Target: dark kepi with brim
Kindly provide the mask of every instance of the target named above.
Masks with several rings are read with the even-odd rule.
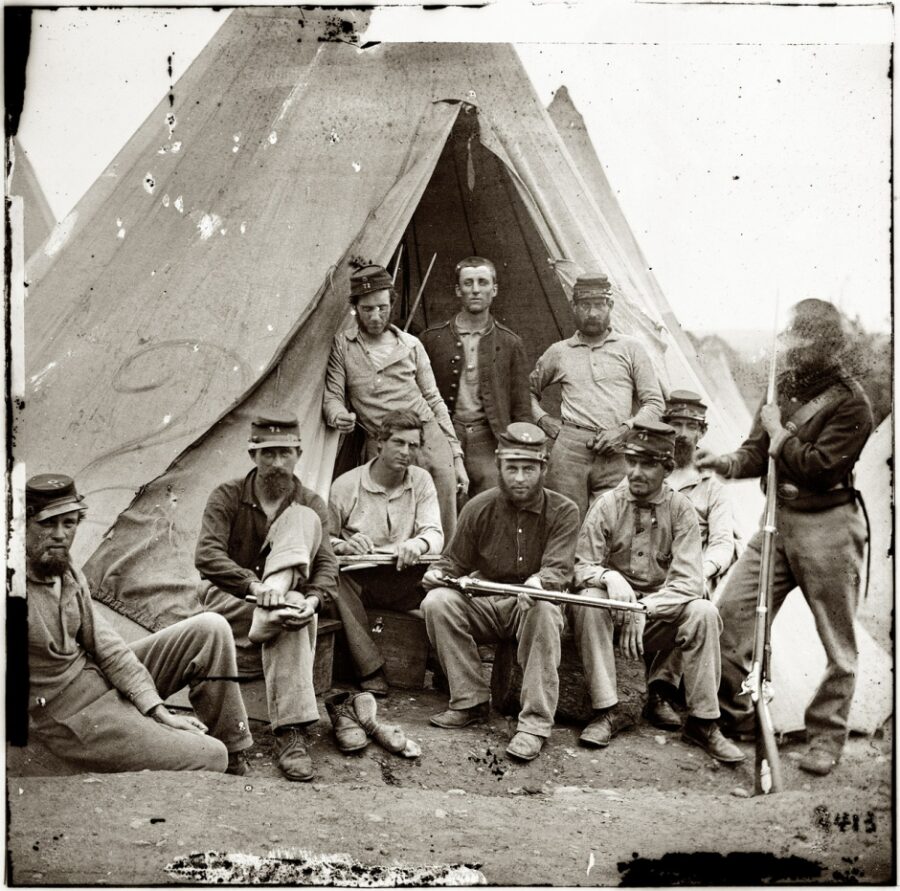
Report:
[[[267,414],[258,416],[252,421],[248,449],[255,450],[270,447],[286,447],[301,448],[301,441],[299,433],[299,423],[296,416],[288,413],[268,412]]]
[[[46,473],[33,476],[26,482],[26,517],[39,521],[74,511],[85,511],[87,506],[82,496],[77,493],[74,481],[71,477],[56,473]]]

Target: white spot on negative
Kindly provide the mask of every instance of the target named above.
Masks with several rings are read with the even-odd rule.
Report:
[[[183,203],[183,198],[180,194],[174,201],[174,206],[178,211],[179,213],[183,213],[184,206]]]
[[[246,230],[246,223],[245,221],[240,224],[240,230],[241,234],[245,234]]]
[[[116,225],[117,227],[121,227],[123,224],[122,220],[119,218],[117,218],[116,221]]]
[[[163,418],[162,423],[165,425],[169,424],[171,420],[171,416],[170,414],[166,414]]]
[[[352,162],[353,171],[358,172],[361,170],[361,165],[357,162]]]
[[[334,128],[332,128],[329,137],[329,141],[333,144],[340,142],[340,137]]]
[[[267,325],[267,330],[271,332],[272,331],[274,330],[273,326],[270,324]]]
[[[124,239],[126,234],[126,230],[123,228],[119,228],[119,229],[117,233],[117,238],[122,239]]]
[[[239,146],[236,145],[232,147],[232,151],[233,153],[237,153],[239,150]]]
[[[277,132],[273,130],[268,136],[268,140],[271,145],[275,145],[277,142]]]
[[[170,139],[177,124],[176,116],[172,112],[168,112],[165,117],[165,121],[167,126],[169,130]]]
[[[172,144],[171,149],[172,153],[178,153],[182,146],[182,142],[177,141]]]
[[[162,199],[162,205],[167,208],[170,204],[170,199],[168,194],[165,194]]]
[[[239,132],[233,135],[233,140],[236,144],[240,141],[241,137],[241,132]]]
[[[148,194],[152,194],[155,188],[155,180],[152,173],[148,172],[145,176],[143,182],[143,186],[145,190]]]
[[[220,231],[220,235],[224,236],[227,232],[227,228],[221,228]]]

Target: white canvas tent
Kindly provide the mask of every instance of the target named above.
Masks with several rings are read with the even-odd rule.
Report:
[[[24,212],[24,255],[26,260],[32,256],[49,235],[56,223],[56,219],[52,211],[26,152],[14,138],[8,142],[12,165],[10,180],[7,190],[8,194],[22,197]]]

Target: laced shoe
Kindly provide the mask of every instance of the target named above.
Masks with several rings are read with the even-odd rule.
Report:
[[[698,721],[689,717],[684,726],[681,737],[683,741],[702,748],[713,758],[724,763],[738,763],[744,761],[746,757],[739,747],[725,737],[715,721]]]
[[[306,729],[296,725],[289,725],[279,729],[276,735],[279,750],[278,757],[278,766],[286,778],[293,781],[310,781],[313,777],[313,767],[311,758],[308,752],[309,741]]]

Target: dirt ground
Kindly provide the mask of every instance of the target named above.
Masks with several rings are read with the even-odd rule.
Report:
[[[423,748],[418,761],[391,755],[374,744],[350,757],[336,752],[326,714],[314,730],[315,782],[300,785],[281,780],[274,759],[274,740],[266,726],[255,722],[251,774],[244,778],[210,774],[156,773],[50,776],[46,760],[11,749],[8,774],[8,880],[15,885],[159,884],[185,882],[164,868],[191,853],[207,851],[261,855],[302,850],[322,855],[346,853],[366,864],[476,864],[488,883],[578,885],[756,884],[760,882],[879,883],[895,881],[892,794],[892,735],[889,728],[872,739],[852,737],[840,766],[827,778],[811,778],[796,766],[802,746],[787,744],[782,749],[786,791],[779,795],[752,797],[752,747],[747,745],[748,762],[735,768],[724,767],[670,733],[643,724],[621,734],[606,751],[579,747],[576,726],[558,726],[540,758],[526,766],[509,760],[503,752],[512,727],[495,712],[489,723],[449,732],[429,726],[427,716],[446,707],[443,694],[429,690],[394,693],[380,704],[380,718],[400,724]]]

